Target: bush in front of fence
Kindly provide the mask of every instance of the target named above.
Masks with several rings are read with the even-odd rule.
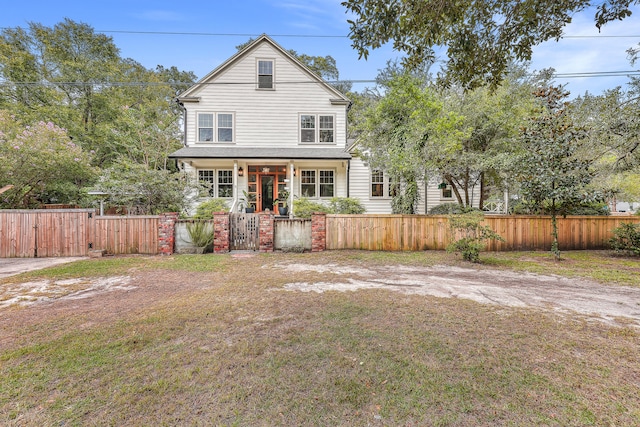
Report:
[[[453,242],[447,246],[447,252],[461,253],[464,260],[476,263],[480,261],[479,256],[479,252],[484,247],[486,240],[492,240],[505,241],[503,238],[487,225],[480,225],[484,218],[484,214],[479,211],[471,211],[466,213],[450,215],[448,218]]]
[[[213,212],[228,212],[229,208],[226,200],[218,198],[214,198],[203,202],[197,207],[196,212],[193,218],[198,219],[209,219],[213,218]]]
[[[631,255],[640,256],[640,224],[628,223],[624,223],[613,230],[614,237],[609,240],[611,247],[618,253],[622,252]]]

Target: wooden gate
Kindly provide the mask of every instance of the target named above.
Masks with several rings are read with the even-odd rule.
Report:
[[[259,214],[231,213],[229,226],[230,230],[229,242],[230,250],[250,250],[255,251],[259,250]]]
[[[0,258],[22,257],[86,256],[93,240],[95,209],[51,209],[49,210],[0,210]]]

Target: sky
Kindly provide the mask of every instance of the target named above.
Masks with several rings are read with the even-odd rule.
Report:
[[[0,13],[0,27],[26,27],[30,21],[51,27],[66,18],[85,23],[112,37],[122,56],[131,58],[148,68],[175,66],[182,71],[193,71],[200,79],[235,53],[238,45],[265,32],[284,48],[315,56],[331,55],[336,61],[342,80],[372,81],[389,60],[400,58],[401,54],[388,45],[370,52],[368,60],[360,59],[351,46],[346,11],[339,0],[264,0],[208,1],[194,0],[187,2],[156,0],[62,1],[54,0],[7,1]],[[636,7],[633,15],[625,20],[607,24],[599,34],[593,22],[593,13],[586,12],[575,15],[573,21],[565,30],[566,38],[559,41],[550,41],[535,47],[530,69],[537,70],[552,67],[560,74],[577,73],[594,73],[640,70],[639,62],[632,68],[627,58],[626,50],[640,42],[640,7]],[[572,97],[588,92],[596,95],[607,89],[625,85],[629,79],[624,76],[623,77],[556,78],[556,82],[565,84]],[[356,91],[373,83],[360,83],[353,86]]]

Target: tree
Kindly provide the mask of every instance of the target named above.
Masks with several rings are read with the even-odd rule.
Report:
[[[143,164],[136,163],[124,158],[118,160],[109,168],[104,170],[96,186],[99,190],[109,194],[109,203],[118,206],[125,206],[130,214],[154,214],[171,211],[182,212],[191,204],[193,198],[197,197],[199,188],[196,183],[191,182],[186,175],[163,170],[152,169]]]
[[[571,20],[573,15],[597,4],[595,19],[598,28],[613,20],[626,18],[631,14],[630,5],[639,4],[640,0],[606,0],[599,2],[592,0],[550,0],[522,1],[500,0],[490,1],[470,0],[347,0],[341,4],[356,17],[349,21],[352,44],[361,57],[367,58],[369,51],[392,41],[394,49],[407,54],[404,64],[411,68],[435,58],[434,47],[441,46],[447,49],[446,73],[443,77],[445,82],[457,82],[467,90],[488,83],[494,88],[502,81],[511,62],[531,60],[532,47],[548,40],[561,38],[563,29]]]
[[[14,187],[0,196],[0,206],[6,208],[28,208],[47,203],[79,203],[82,197],[81,189],[95,180],[96,172],[90,165],[90,156],[69,138],[65,130],[50,122],[40,122],[26,126],[6,110],[0,110],[0,187],[10,184]]]
[[[26,122],[50,121],[66,129],[73,140],[87,151],[94,151],[93,162],[99,166],[107,166],[121,155],[131,155],[130,146],[135,145],[142,149],[139,132],[131,132],[131,109],[137,110],[136,125],[145,128],[155,136],[144,141],[144,155],[137,151],[133,155],[135,161],[158,152],[164,153],[169,139],[175,147],[179,147],[180,112],[173,100],[178,91],[190,85],[195,79],[194,73],[178,71],[175,67],[149,70],[131,59],[123,59],[112,38],[95,32],[89,25],[66,19],[50,28],[36,23],[30,23],[28,30],[5,28],[0,37],[0,108],[8,109]],[[165,124],[153,129],[153,122]]]
[[[475,194],[479,195],[479,206],[481,210],[492,190],[502,190],[509,185],[506,172],[512,160],[513,142],[523,121],[532,114],[534,103],[533,91],[535,82],[540,78],[544,79],[546,75],[529,78],[525,68],[512,66],[505,80],[494,91],[484,86],[466,92],[457,86],[442,90],[441,97],[444,103],[444,108],[463,117],[463,126],[468,137],[462,140],[458,150],[446,157],[442,157],[437,167],[446,183],[450,185],[453,193],[461,206],[471,206]]]
[[[568,103],[562,101],[569,94],[560,87],[550,86],[538,90],[536,94],[542,104],[539,113],[530,119],[528,124],[523,128],[519,137],[519,142],[523,150],[514,164],[514,175],[520,185],[520,192],[525,202],[540,212],[543,208],[551,214],[553,241],[551,251],[558,260],[559,256],[557,216],[571,213],[571,209],[580,204],[592,200],[586,188],[592,178],[589,161],[577,156],[580,145],[585,136],[584,131],[574,126],[567,110]]]
[[[394,184],[392,207],[394,213],[415,213],[419,198],[418,183],[433,172],[442,157],[448,157],[459,145],[461,140],[466,137],[461,130],[462,116],[444,111],[442,103],[423,79],[406,72],[398,72],[386,81],[386,95],[367,111],[361,129],[359,150],[372,169],[380,169],[387,173]]]

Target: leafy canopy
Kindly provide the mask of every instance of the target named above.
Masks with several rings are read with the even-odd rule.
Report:
[[[561,38],[563,29],[571,21],[574,14],[596,5],[595,23],[599,29],[609,21],[626,18],[631,14],[630,5],[639,4],[640,0],[527,0],[523,1],[500,0],[346,0],[341,4],[356,17],[349,21],[352,44],[361,57],[367,58],[370,49],[376,49],[393,40],[393,48],[407,54],[405,64],[410,68],[435,59],[434,47],[446,47],[448,59],[444,82],[457,82],[466,88],[473,88],[487,83],[495,88],[505,75],[509,64],[514,61],[527,61],[531,59],[533,47],[548,40]]]

